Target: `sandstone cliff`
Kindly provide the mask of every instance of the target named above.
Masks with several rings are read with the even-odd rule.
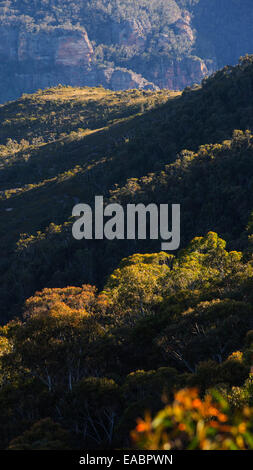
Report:
[[[17,24],[0,25],[1,42],[0,47],[0,76],[1,80],[0,101],[2,102],[16,98],[22,93],[33,92],[40,88],[54,86],[60,83],[75,86],[94,86],[99,85],[116,90],[135,88],[153,89],[164,88],[180,89],[195,82],[199,82],[209,72],[203,61],[190,58],[183,60],[168,59],[160,61],[152,60],[141,65],[141,59],[139,65],[129,62],[130,67],[126,67],[123,63],[118,66],[114,64],[110,65],[98,63],[94,57],[94,48],[85,29],[76,29],[64,27],[48,28],[29,31]],[[134,21],[123,24],[122,28],[114,28],[113,33],[121,45],[132,51],[132,56],[138,49],[138,56],[145,46],[146,42],[147,26],[144,35],[144,27]]]
[[[63,84],[77,86],[101,86],[117,90],[129,88],[159,88],[182,89],[195,83],[200,83],[203,78],[224,65],[236,63],[239,55],[253,52],[252,26],[252,0],[244,0],[243,4],[233,0],[193,0],[140,0],[136,2],[132,0],[22,0],[1,0],[0,5],[0,102],[16,98],[24,92],[33,92],[41,88]],[[231,19],[224,24],[225,11]]]

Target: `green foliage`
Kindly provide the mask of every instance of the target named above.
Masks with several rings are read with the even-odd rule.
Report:
[[[119,267],[109,278],[104,291],[108,296],[114,307],[122,309],[125,315],[130,309],[131,313],[135,312],[143,315],[146,313],[162,300],[162,290],[165,276],[174,257],[165,253],[158,253],[160,254],[144,255],[136,254],[127,259],[123,259]]]
[[[12,440],[9,445],[8,450],[68,450],[70,443],[70,437],[69,433],[65,430],[61,428],[60,424],[54,423],[50,418],[39,421],[32,426],[30,430],[26,431],[20,436]]]

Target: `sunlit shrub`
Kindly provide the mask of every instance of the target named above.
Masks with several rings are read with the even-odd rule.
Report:
[[[136,429],[132,432],[132,436],[134,443],[137,448],[157,450],[183,449],[192,450],[240,450],[253,449],[253,409],[245,406],[240,409],[234,410],[222,396],[216,391],[211,392],[201,399],[197,389],[183,389],[176,393],[174,399],[173,403],[167,406],[157,414],[157,416],[153,419],[147,414],[144,420],[139,419]]]

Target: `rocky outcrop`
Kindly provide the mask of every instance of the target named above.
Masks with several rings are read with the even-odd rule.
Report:
[[[139,0],[135,2],[127,0],[92,0],[92,2],[76,0],[27,0],[22,2],[15,0],[5,0],[0,2],[0,102],[19,97],[22,92],[32,92],[40,88],[57,85],[61,83],[76,86],[95,86],[102,85],[110,89],[141,88],[170,88],[180,90],[195,83],[200,83],[205,76],[228,64],[235,64],[240,56],[253,52],[252,20],[253,16],[252,0],[237,1],[225,0],[199,1],[183,0]]]
[[[115,68],[105,68],[100,76],[100,79],[103,85],[109,85],[114,90],[134,89],[135,88],[148,89],[157,90],[160,88],[153,83],[147,80],[141,75],[127,69],[117,67]]]
[[[150,23],[148,20],[142,21],[135,19],[125,21],[120,24],[113,24],[113,33],[112,42],[121,46],[124,46],[129,49],[133,49],[134,51],[143,52],[147,44],[148,38],[152,28]]]
[[[63,28],[52,28],[50,29],[42,29],[38,32],[28,32],[21,29],[14,35],[17,40],[16,55],[14,50],[11,57],[16,57],[18,64],[22,66],[23,62],[35,63],[40,63],[46,66],[51,65],[56,66],[69,66],[73,67],[81,65],[89,65],[92,60],[94,52],[86,31],[84,30],[75,30]],[[13,30],[9,27],[9,35],[11,39],[13,35]],[[1,50],[0,55],[1,58]]]
[[[87,33],[83,32],[78,38],[75,38],[73,34],[69,37],[60,37],[59,40],[57,51],[55,55],[55,65],[73,66],[77,66],[81,64],[88,65],[91,61],[94,53],[93,48],[89,40]]]
[[[195,36],[194,31],[191,25],[191,23],[192,19],[190,14],[187,10],[183,10],[181,18],[178,19],[174,26],[176,29],[178,34],[183,34],[193,43],[195,39]]]
[[[1,81],[0,102],[17,98],[19,94],[33,92],[40,88],[52,87],[59,84],[77,86],[96,86],[101,85],[108,88],[119,90],[133,88],[158,89],[158,87],[142,76],[127,68],[99,66],[93,62],[94,52],[93,47],[88,37],[87,32],[83,29],[62,28],[60,27],[30,32],[17,25],[0,26],[0,34],[2,39],[0,45],[0,77]],[[7,76],[6,71],[7,66],[11,71],[11,76]]]
[[[190,57],[183,59],[174,59],[162,62],[163,63],[156,64],[151,68],[149,70],[148,78],[155,83],[161,88],[166,88],[176,90],[181,90],[188,86],[190,86],[195,83],[200,83],[204,77],[210,74],[214,70],[207,67],[204,61],[196,57]]]
[[[127,64],[107,65],[96,60],[94,47],[84,27],[71,25],[43,26],[37,27],[30,23],[17,18],[5,24],[0,22],[0,78],[1,82],[0,95],[0,102],[15,99],[23,93],[29,93],[41,88],[51,87],[59,84],[77,86],[102,86],[116,90],[138,88],[155,90],[161,88],[181,89],[195,82],[200,82],[208,72],[204,62],[198,59],[190,58],[182,60],[172,59],[160,60],[140,60],[149,46],[152,27],[148,18],[140,20],[134,18],[111,24],[110,42],[122,48],[128,58]],[[194,41],[194,34],[190,26],[191,18],[185,14],[175,18],[175,22],[172,26],[177,34],[185,34],[189,41]],[[157,40],[157,48],[160,50],[168,48],[169,38],[167,34],[161,32]]]

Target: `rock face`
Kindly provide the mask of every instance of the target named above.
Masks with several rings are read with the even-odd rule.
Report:
[[[147,43],[147,37],[151,30],[151,25],[149,21],[142,21],[135,19],[124,21],[124,22],[120,24],[114,24],[114,32],[113,43],[121,45],[119,46],[124,46],[129,49],[138,50],[139,52],[143,52]]]
[[[196,57],[188,58],[180,60],[175,59],[158,64],[155,64],[149,69],[148,78],[159,86],[159,88],[166,88],[176,90],[181,90],[190,85],[196,83],[200,83],[203,78],[211,73],[212,69],[207,67],[204,61]]]
[[[17,60],[21,67],[24,62],[32,63],[39,63],[45,66],[51,65],[56,66],[69,66],[73,67],[83,65],[87,65],[91,62],[94,51],[88,37],[87,33],[84,31],[75,31],[57,28],[56,30],[48,31],[41,30],[39,33],[31,33],[24,31],[19,32],[17,36]],[[10,36],[12,32],[10,29]]]
[[[129,88],[167,88],[179,90],[196,83],[200,83],[205,76],[228,63],[237,63],[239,55],[253,52],[252,20],[253,16],[252,0],[241,2],[234,0],[213,0],[209,3],[204,0],[155,0],[132,2],[128,0],[93,0],[89,2],[77,0],[28,0],[22,2],[15,0],[2,0],[0,4],[0,102],[18,98],[23,93],[33,92],[40,88],[61,84],[76,86],[99,86],[119,90]],[[226,11],[230,19],[226,21]]]
[[[17,27],[3,26],[0,30],[1,39],[0,48],[0,76],[2,86],[0,90],[0,102],[13,99],[24,93],[33,92],[40,88],[50,87],[60,84],[78,86],[95,86],[99,85],[117,90],[132,88],[157,89],[159,88],[139,74],[122,67],[98,66],[93,63],[94,50],[85,30],[75,30],[64,28],[52,28],[51,30],[35,32],[28,32]],[[6,64],[12,71],[11,77],[6,77]]]
[[[17,98],[20,94],[33,92],[40,88],[51,87],[59,84],[77,86],[95,86],[99,85],[116,90],[136,88],[151,89],[155,90],[161,88],[180,89],[195,82],[199,82],[208,72],[207,68],[201,60],[188,59],[181,61],[171,60],[157,64],[154,60],[145,71],[145,66],[136,72],[130,68],[115,66],[97,65],[94,61],[94,49],[86,31],[82,29],[76,30],[58,27],[47,30],[32,31],[30,32],[16,26],[0,26],[1,41],[0,46],[0,75],[1,81],[0,98],[1,102]],[[113,32],[122,46],[141,51],[146,47],[148,24],[145,28],[138,23],[134,21],[124,24],[122,29]],[[6,74],[6,68],[11,70],[11,76]]]
[[[93,48],[89,40],[88,36],[86,32],[80,35],[82,37],[74,37],[73,34],[66,37],[60,37],[58,41],[57,47],[57,51],[55,54],[55,64],[58,65],[69,66],[88,65],[91,61],[94,53]]]
[[[14,62],[18,65],[22,65],[25,62],[43,63],[45,66],[50,64],[75,66],[78,65],[88,65],[92,59],[94,52],[86,31],[76,31],[60,28],[51,29],[50,31],[41,29],[39,32],[29,32],[15,25],[9,25],[7,26],[0,26],[0,34],[1,38],[0,47],[0,54],[1,66],[4,61]]]
[[[119,90],[139,88],[144,89],[158,90],[160,88],[153,83],[147,80],[141,75],[127,69],[117,67],[115,68],[104,68],[104,70],[100,71],[100,74],[97,73],[97,78],[100,83],[100,80],[104,87],[108,85],[114,90]]]

